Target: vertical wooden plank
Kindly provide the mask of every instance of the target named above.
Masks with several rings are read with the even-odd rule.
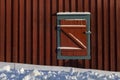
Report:
[[[13,0],[13,24],[12,22],[13,26],[13,62],[18,62],[18,0]]]
[[[89,0],[84,0],[84,10],[85,12],[89,12],[90,11],[89,8],[90,10],[89,6],[90,2],[89,4]],[[90,60],[85,60],[85,68],[90,68]]]
[[[0,61],[5,61],[5,0],[0,0]]]
[[[70,0],[65,0],[65,12],[70,12]]]
[[[88,12],[90,7],[88,6],[90,5],[89,0],[84,0],[84,12]]]
[[[63,12],[63,0],[58,0],[58,10],[59,12]]]
[[[77,4],[78,2],[78,12],[82,12],[83,10],[83,0],[78,0]]]
[[[57,1],[56,0],[52,0],[52,65],[57,65],[57,57],[56,53],[57,55],[56,50],[56,28],[57,24],[56,23],[57,21],[56,20],[57,6]]]
[[[117,52],[117,71],[120,71],[120,61],[119,63],[120,59],[120,36],[119,38],[120,30],[120,0],[116,0],[116,33],[117,37],[116,35],[117,39],[117,50],[116,48]]]
[[[105,70],[109,70],[110,65],[109,64],[109,54],[110,56],[109,51],[109,31],[108,33],[109,29],[109,21],[108,23],[109,18],[109,14],[108,10],[109,12],[108,4],[108,0],[103,0],[103,8],[104,14],[103,18],[104,16],[103,22],[104,20],[103,25],[104,25],[103,32],[104,40],[103,38],[104,44],[104,50],[103,48],[104,52],[104,68]]]
[[[11,0],[6,0],[6,61],[9,62],[11,61]]]
[[[50,21],[51,17],[50,16],[51,7],[50,6],[50,0],[46,0],[45,3],[46,1],[45,5],[46,3],[46,9],[45,7],[46,13],[45,12],[46,20],[46,24],[45,22],[46,26],[45,25],[46,33],[45,35],[46,39],[45,41],[46,41],[45,47],[46,45],[45,50],[46,48],[46,54],[45,52],[46,58],[46,65],[50,65],[51,60],[51,56],[50,52],[51,54],[51,49],[50,45],[51,39],[50,40],[51,36],[51,31],[50,30],[51,26],[50,23],[51,25]]]
[[[77,9],[76,4],[77,6],[76,1],[77,0],[71,0],[71,12],[78,12],[76,11]],[[69,60],[70,62],[69,66],[70,64],[70,66],[77,67],[78,65],[78,60]],[[67,5],[67,4],[66,3],[66,5]]]
[[[61,1],[60,5],[64,7],[61,7],[61,12],[70,12],[71,10],[71,0],[63,0],[63,2]],[[72,61],[70,60],[59,60],[60,64],[60,66],[71,66],[72,65]],[[67,40],[63,41],[66,43],[69,41]],[[60,8],[59,7],[59,9],[60,9]]]
[[[76,0],[71,0],[71,11],[74,12],[76,11]],[[67,4],[66,3],[66,5],[67,5]]]
[[[58,12],[63,12],[63,0],[58,0]],[[58,64],[59,66],[63,66],[64,65],[64,61],[62,60],[58,60]]]
[[[102,32],[103,34],[102,28],[103,24],[102,26],[102,0],[98,0],[97,3],[97,45],[98,47],[97,48],[98,60],[97,64],[98,62],[98,69],[103,69],[103,56],[102,43],[103,42],[102,35],[103,35]]]
[[[110,9],[110,70],[114,71],[117,69],[115,67],[116,63],[115,60],[116,62],[115,58],[116,60],[115,55],[116,57],[115,53],[116,55],[115,48],[115,0],[110,0],[110,7],[109,5]]]
[[[37,0],[33,0],[33,27],[32,25],[33,29],[32,27],[33,31],[33,34],[32,32],[33,36],[33,54],[32,52],[33,56],[33,64],[37,64],[37,41],[38,43],[37,39],[38,41],[37,36]]]
[[[24,26],[25,28],[24,23],[25,25],[24,20],[24,16],[25,18],[24,13],[24,8],[25,8],[24,4],[24,0],[19,0],[19,11],[20,9],[19,13],[20,11],[19,16],[19,62],[22,63],[24,62],[24,48],[25,50],[24,43]]]
[[[45,62],[44,61],[44,57],[45,55],[44,52],[45,54],[44,50],[45,46],[44,45],[45,42],[44,37],[44,22],[45,24],[44,20],[45,22],[44,15],[45,17],[44,8],[45,10],[44,6],[45,2],[44,4],[44,0],[40,0],[39,3],[39,16],[40,14],[39,18],[40,22],[39,20],[39,49],[40,47],[39,52],[39,57],[40,55],[39,61],[42,66]]]
[[[77,10],[78,9],[77,11],[79,12],[83,12],[83,0],[77,0],[78,6]],[[78,60],[78,62],[77,66],[81,68],[85,67],[84,66],[84,60]]]
[[[97,50],[96,51],[97,43],[96,45],[97,41],[96,37],[97,35],[96,36],[97,31],[96,33],[97,27],[97,23],[96,25],[97,21],[96,23],[96,16],[97,18],[96,14],[97,16],[96,11],[96,0],[91,0],[91,33],[92,31],[91,38],[91,67],[92,69],[96,69],[97,67],[97,54],[96,56]]]
[[[32,47],[31,44],[32,44],[31,40],[32,42],[31,38],[32,40],[31,33],[32,35],[31,30],[31,7],[32,9],[31,4],[31,0],[26,0],[26,63],[31,63],[31,59],[32,49],[31,51]]]
[[[62,7],[66,7],[64,9],[65,12],[70,12],[71,10],[71,0],[63,0],[66,2],[62,2],[66,5]],[[70,60],[63,60],[64,66],[70,66],[69,61]],[[67,40],[64,42],[68,42],[68,40]]]

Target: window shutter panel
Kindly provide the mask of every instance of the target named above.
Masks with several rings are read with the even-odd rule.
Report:
[[[60,42],[61,48],[60,46],[61,51],[61,55],[64,56],[86,56],[87,54],[87,46],[86,48],[87,43],[86,40],[87,42],[85,31],[86,33],[86,20],[83,19],[79,20],[81,19],[62,19],[64,20],[60,20],[60,27],[61,31],[60,36],[61,34],[60,38],[61,36],[61,44]]]

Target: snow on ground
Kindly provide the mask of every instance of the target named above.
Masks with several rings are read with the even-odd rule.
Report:
[[[36,65],[22,64],[14,63],[10,63],[0,62],[0,80],[120,80],[120,72],[103,71],[101,70],[86,69],[82,69],[69,67],[65,67],[51,66]]]

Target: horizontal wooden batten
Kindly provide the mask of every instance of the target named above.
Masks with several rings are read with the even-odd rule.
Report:
[[[85,27],[87,26],[85,25],[57,25],[57,27],[61,27],[72,28]]]
[[[81,50],[81,48],[73,47],[59,47],[56,49],[66,49],[75,50],[73,49],[78,50],[76,49],[80,50],[79,49]]]

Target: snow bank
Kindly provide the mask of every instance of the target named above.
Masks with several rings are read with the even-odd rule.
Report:
[[[85,69],[81,69],[69,67],[65,67],[49,66],[41,66],[35,65],[21,64],[17,64],[13,63],[15,64],[9,63],[10,64],[4,63],[0,63],[0,80],[120,80],[120,72],[115,72],[107,71],[97,70]]]

